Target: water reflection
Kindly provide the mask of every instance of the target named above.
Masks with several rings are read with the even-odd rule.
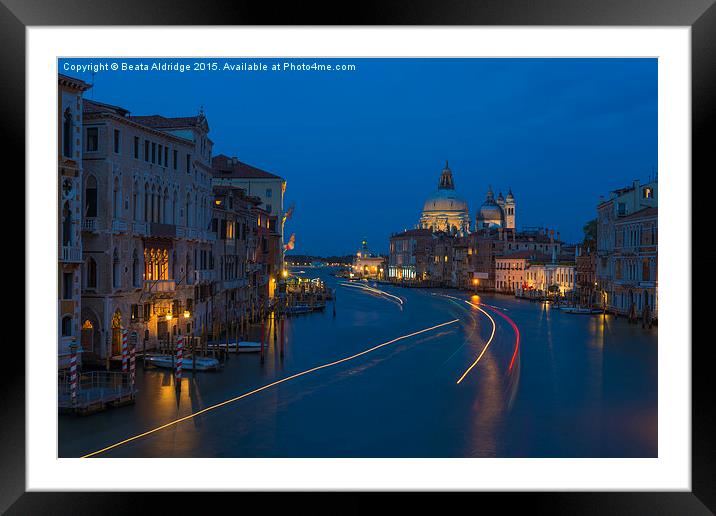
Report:
[[[543,304],[501,296],[398,288],[381,284],[380,289],[405,301],[401,312],[390,298],[352,288],[341,290],[335,318],[331,310],[287,319],[284,324],[284,349],[281,357],[280,321],[267,322],[264,361],[256,354],[231,355],[220,373],[186,371],[177,390],[171,371],[138,368],[138,385],[141,395],[136,404],[85,418],[60,417],[60,456],[79,456],[315,366],[350,355],[400,335],[459,317],[458,324],[399,342],[363,358],[280,385],[110,451],[107,457],[160,456],[193,457],[462,457],[466,456],[581,457],[657,456],[656,333],[610,317],[570,315]],[[496,322],[495,337],[483,357],[460,385],[454,382],[484,349],[493,327],[487,317],[464,301],[483,307]],[[336,280],[323,271],[307,270],[307,275],[321,273],[329,285]],[[260,340],[260,327],[252,329],[251,340]]]

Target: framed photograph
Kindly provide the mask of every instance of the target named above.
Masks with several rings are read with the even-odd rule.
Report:
[[[707,133],[714,125],[716,7],[709,1],[675,2],[648,1],[626,6],[591,1],[382,6],[345,21],[311,7],[271,13],[237,3],[188,4],[35,2],[3,1],[1,12],[7,148],[25,148],[26,349],[11,355],[3,405],[1,510],[13,514],[134,511],[141,491],[314,491],[502,492],[501,498],[517,493],[536,512],[710,514],[714,511],[713,382],[708,381],[707,339],[693,338],[693,323],[709,304],[690,301],[708,280],[709,260],[691,262],[693,226],[708,224],[707,201],[692,196],[692,181],[708,196],[710,174],[691,172],[715,166]]]

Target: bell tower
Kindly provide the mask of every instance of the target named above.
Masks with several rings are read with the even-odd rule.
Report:
[[[504,203],[505,224],[506,228],[511,229],[516,229],[516,202],[513,195],[511,188],[510,188]]]

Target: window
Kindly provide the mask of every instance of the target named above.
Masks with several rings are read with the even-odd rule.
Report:
[[[72,131],[73,125],[72,118],[72,114],[69,107],[65,110],[64,116],[63,131],[63,155],[66,157],[72,157]]]
[[[134,157],[135,159],[139,159],[139,151],[140,141],[139,137],[134,136],[134,149],[133,147],[134,152]]]
[[[169,166],[168,155],[168,148],[166,145],[164,148],[164,166],[168,167]]]
[[[135,304],[131,304],[131,320],[135,321],[139,319],[139,305]]]
[[[86,133],[86,150],[89,152],[96,152],[98,149],[98,127],[88,127]]]
[[[120,154],[120,132],[118,129],[114,129],[114,134],[113,132],[114,138],[113,143],[114,149],[114,153]]]
[[[144,140],[144,161],[147,162],[149,161],[149,153],[150,143],[148,140]]]
[[[649,187],[645,187],[643,190],[643,198],[645,199],[649,199],[653,198],[653,188]]]
[[[62,213],[62,246],[70,246],[72,242],[72,215],[70,207],[69,202],[65,202]]]
[[[160,143],[158,146],[158,164],[161,166],[163,162],[162,160],[163,152],[163,147]]]
[[[68,300],[72,299],[73,295],[73,273],[63,273],[63,277],[62,298]]]
[[[133,287],[139,287],[141,281],[140,274],[140,270],[138,255],[136,248],[133,253],[132,269]]]
[[[272,189],[266,189],[266,196],[267,198],[271,198],[272,196]]]
[[[176,170],[177,170],[178,164],[178,152],[175,148],[173,151],[173,169]]]
[[[186,156],[186,173],[189,174],[190,174],[190,168],[191,158],[191,154],[187,153]]]
[[[270,213],[272,210],[272,206],[271,204],[267,204],[266,206],[266,210]]]
[[[90,256],[87,261],[86,268],[86,287],[93,289],[97,287],[97,272],[96,261]]]
[[[120,284],[120,266],[119,255],[116,247],[113,254],[112,271],[112,282],[113,288],[119,288]]]
[[[152,142],[151,147],[151,161],[152,163],[156,163],[156,145],[158,145],[154,142]]]
[[[64,316],[62,319],[61,330],[63,338],[64,337],[72,336],[72,317],[70,316]]]

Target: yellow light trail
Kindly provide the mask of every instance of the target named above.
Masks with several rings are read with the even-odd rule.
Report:
[[[466,300],[462,300],[467,304],[479,310],[488,317],[492,324],[492,331],[490,337],[487,342],[483,349],[476,359],[467,369],[460,377],[455,384],[460,384],[462,381],[481,359],[490,345],[494,337],[496,330],[496,325],[495,321],[488,312],[476,305]],[[453,296],[444,295],[447,297],[460,300],[460,299]]]
[[[216,404],[137,435],[123,440],[101,449],[83,456],[82,458],[88,458],[103,453],[112,449],[136,440],[195,417],[210,411],[237,401],[272,387],[307,374],[351,360],[396,342],[402,340],[458,322],[459,318],[404,335],[362,351],[353,355],[300,372],[235,397]]]
[[[395,299],[402,305],[404,304],[403,300],[399,297],[391,294],[385,291],[375,288],[367,286],[360,285],[347,283],[341,283],[342,286],[348,287],[359,288],[359,289],[387,296]]]

